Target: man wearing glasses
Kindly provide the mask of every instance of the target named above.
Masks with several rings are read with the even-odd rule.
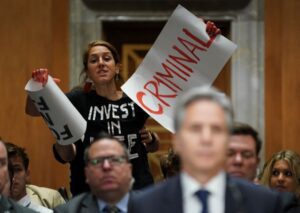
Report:
[[[86,181],[90,188],[91,192],[81,194],[75,197],[66,204],[60,206],[55,209],[55,212],[84,212],[117,213],[115,212],[123,213],[127,213],[127,207],[129,200],[130,191],[132,183],[132,167],[130,163],[126,147],[114,137],[106,134],[100,134],[85,151],[84,155],[85,165],[85,171]]]

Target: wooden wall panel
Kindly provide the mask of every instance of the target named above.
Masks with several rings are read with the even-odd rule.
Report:
[[[265,0],[265,94],[266,138],[266,157],[269,158],[273,153],[283,149],[291,149],[300,153],[299,139],[298,132],[300,129],[300,74],[300,40],[299,42],[300,27],[299,23],[300,17],[300,1],[296,0],[289,0],[285,1],[279,0]]]
[[[65,0],[28,0],[24,1],[20,0],[0,1],[0,16],[1,20],[0,33],[1,54],[0,59],[0,96],[1,100],[0,109],[0,136],[5,140],[7,140],[26,148],[30,158],[31,180],[34,184],[56,188],[63,186],[68,186],[68,167],[61,165],[55,161],[52,152],[53,137],[41,118],[34,118],[25,114],[24,109],[26,97],[24,86],[31,76],[31,72],[34,68],[41,67],[48,67],[51,71],[52,75],[61,78],[62,82],[60,86],[65,91],[68,86],[68,39],[69,1]]]

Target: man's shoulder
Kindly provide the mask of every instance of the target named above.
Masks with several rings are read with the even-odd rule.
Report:
[[[65,203],[65,201],[64,199],[58,191],[53,189],[28,184],[27,186],[26,184],[26,191],[28,195],[29,195],[32,201],[43,206],[45,206],[48,208],[54,208],[54,207]]]
[[[142,190],[136,192],[131,198],[129,205],[129,209],[131,213],[140,212],[146,212],[144,213],[153,212],[157,212],[167,210],[173,211],[174,208],[181,209],[181,190],[179,178],[178,176],[169,179],[148,187]]]
[[[1,197],[0,200],[0,209],[4,211],[3,212],[7,211],[8,212],[25,213],[35,213],[37,212],[33,210],[22,206],[17,203],[9,198]]]
[[[145,197],[152,196],[157,195],[155,196],[165,195],[165,193],[171,190],[175,190],[178,189],[179,191],[180,185],[179,176],[174,176],[176,177],[173,177],[150,186],[142,190],[138,191],[135,192],[137,196],[134,197],[142,198]]]
[[[264,186],[256,184],[253,183],[242,179],[236,178],[230,178],[230,182],[234,184],[239,187],[239,189],[243,192],[247,192],[248,195],[256,194],[255,195],[259,194],[263,196],[270,196],[274,198],[275,197],[279,197],[279,194],[269,189]]]
[[[227,187],[233,187],[231,190],[233,197],[238,197],[236,196],[237,194],[240,198],[245,208],[249,209],[258,209],[262,212],[268,211],[269,212],[281,212],[281,211],[283,207],[279,193],[271,190],[263,186],[259,185],[243,180],[235,178],[230,178],[230,179],[227,184]],[[237,190],[236,192],[234,188],[238,189]]]
[[[62,213],[67,212],[79,212],[79,210],[83,207],[91,208],[95,208],[96,203],[93,200],[93,196],[89,193],[86,192],[78,195],[74,197],[65,204],[63,204],[59,206],[54,209],[54,212]]]

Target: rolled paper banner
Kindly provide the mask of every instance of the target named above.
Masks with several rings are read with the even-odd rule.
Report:
[[[64,145],[72,144],[80,139],[82,139],[86,130],[87,124],[86,120],[82,116],[56,84],[51,76],[49,76],[47,83],[43,88],[41,83],[37,82],[32,79],[29,80],[25,87],[25,89],[28,94],[43,118],[50,130],[53,134],[59,144]]]

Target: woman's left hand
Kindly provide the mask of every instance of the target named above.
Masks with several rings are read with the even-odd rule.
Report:
[[[210,37],[211,38],[213,38],[220,34],[221,34],[221,30],[216,26],[214,22],[210,21],[207,21],[206,26],[206,31]]]

